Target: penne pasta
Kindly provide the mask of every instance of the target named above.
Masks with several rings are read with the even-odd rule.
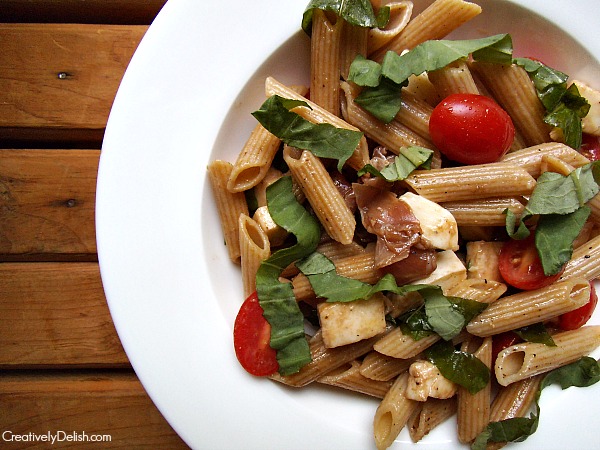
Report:
[[[576,168],[589,163],[589,160],[577,151],[561,143],[553,142],[549,142],[525,148],[517,151],[511,152],[504,156],[501,161],[506,163],[510,163],[525,169],[532,177],[537,178],[542,174],[542,161],[545,156],[552,156]]]
[[[444,422],[456,413],[457,409],[456,396],[446,399],[428,398],[425,402],[421,402],[420,408],[412,415],[407,424],[410,436],[413,442],[418,442],[437,426]]]
[[[360,373],[360,363],[357,361],[353,361],[347,365],[340,367],[317,379],[318,383],[329,385],[364,394],[378,398],[383,399],[385,395],[389,390],[394,382],[390,381],[377,381],[367,378]]]
[[[415,340],[410,336],[403,333],[400,327],[397,327],[383,337],[375,343],[373,349],[382,354],[390,357],[402,359],[409,359],[414,357],[421,353],[426,349],[441,339],[438,334],[434,334]]]
[[[569,311],[576,309],[589,301],[590,289],[588,281],[581,278],[575,278],[550,285],[536,290],[517,293],[500,299],[490,305],[467,325],[467,331],[474,335],[484,337],[524,327],[551,319]]]
[[[256,274],[260,265],[270,254],[270,244],[267,236],[257,222],[242,213],[239,218],[239,230],[241,271],[244,294],[244,298],[250,296],[256,289]]]
[[[504,198],[488,198],[476,200],[445,202],[440,204],[454,216],[459,226],[505,226],[506,220],[505,210],[510,209],[515,215],[520,216],[525,207],[518,197],[506,197]]]
[[[248,207],[243,193],[232,193],[227,190],[227,186],[228,180],[232,171],[232,164],[225,161],[217,160],[210,163],[207,168],[208,176],[211,185],[219,216],[222,230],[229,257],[234,263],[239,263],[240,259],[239,225],[238,220],[241,214],[249,215]]]
[[[400,374],[408,370],[414,359],[400,359],[387,356],[377,352],[378,351],[372,351],[364,357],[359,369],[361,374],[367,378],[378,381],[389,381],[396,377]]]
[[[571,259],[566,265],[565,270],[561,276],[560,280],[570,279],[580,277],[584,278],[590,281],[600,277],[600,236],[596,236],[574,250]]]
[[[418,402],[407,398],[405,394],[407,386],[408,374],[404,373],[398,377],[379,405],[376,411],[373,423],[374,436],[376,445],[378,449],[384,449],[390,446],[407,423],[409,419],[418,406]]]
[[[368,47],[367,51],[368,55],[372,55],[374,52],[387,44],[405,28],[412,16],[413,4],[411,1],[399,1],[386,4],[390,9],[390,17],[388,22],[384,28],[372,28],[368,30]]]
[[[498,382],[503,386],[540,374],[573,362],[586,355],[600,345],[600,326],[586,326],[576,330],[560,332],[552,336],[556,346],[554,347],[536,343],[524,343],[511,346],[500,352],[495,364],[495,372]]]
[[[351,64],[358,55],[366,56],[368,52],[368,45],[370,28],[349,24],[348,22],[344,21],[342,26],[340,44],[340,51],[339,62],[340,66],[339,70],[342,79],[347,80]],[[338,86],[338,95],[339,93],[339,84]],[[338,112],[339,110],[339,103],[338,105]]]

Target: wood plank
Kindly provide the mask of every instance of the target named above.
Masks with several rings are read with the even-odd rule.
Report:
[[[0,263],[0,361],[0,369],[17,368],[33,368],[130,367],[113,324],[105,298],[97,263]]]
[[[96,250],[94,213],[96,181],[100,150],[26,150],[6,149],[0,151],[0,259],[6,260],[7,255],[14,255],[67,254],[75,255],[88,254],[95,254]]]
[[[90,134],[97,136],[105,127],[109,112],[121,79],[128,64],[147,27],[135,25],[130,26],[75,24],[0,24],[0,126],[0,140],[20,138],[28,139],[28,129],[42,128],[60,130],[69,129],[90,130]],[[9,133],[3,133],[3,128],[7,128]],[[14,136],[20,130],[23,134]]]
[[[4,22],[75,23],[137,24],[150,24],[167,0],[2,0],[2,10],[0,14],[0,21]]]
[[[61,373],[52,375],[35,373],[17,374],[8,372],[0,374],[0,427],[3,432],[8,431],[13,435],[45,435],[49,433],[64,436],[76,432],[83,440],[83,435],[108,435],[111,441],[92,444],[104,448],[158,448],[181,449],[187,448],[153,404],[132,372],[122,373]],[[4,444],[9,448],[19,448],[46,449],[54,446],[47,442],[12,442]],[[55,444],[61,448],[79,448],[86,445],[84,441],[72,442],[65,441]]]

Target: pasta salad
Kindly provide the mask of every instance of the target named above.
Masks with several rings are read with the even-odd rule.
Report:
[[[600,171],[600,92],[582,80],[574,80],[538,60],[514,55],[511,35],[501,34],[466,40],[444,40],[449,33],[483,12],[478,4],[462,0],[436,0],[416,15],[411,2],[310,0],[300,23],[311,44],[310,86],[289,86],[270,76],[265,81],[265,100],[253,114],[257,124],[234,162],[214,160],[207,166],[229,256],[240,267],[245,297],[233,327],[236,358],[247,371],[297,388],[318,382],[381,399],[374,411],[373,434],[377,449],[389,448],[404,427],[416,443],[442,422],[456,416],[458,441],[479,450],[525,439],[538,428],[540,392],[550,384],[585,387],[600,380],[600,365],[588,355],[600,345],[600,326],[586,325],[598,302],[593,281],[600,275]]]

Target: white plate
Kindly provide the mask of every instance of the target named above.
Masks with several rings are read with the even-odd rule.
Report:
[[[281,448],[342,449],[373,449],[372,419],[378,401],[319,387],[296,390],[247,375],[238,365],[232,348],[232,324],[242,297],[238,271],[227,259],[205,170],[208,161],[217,157],[233,160],[255,122],[248,114],[263,102],[263,76],[273,75],[287,83],[307,80],[307,39],[298,28],[307,0],[234,0],[218,5],[204,0],[170,0],[144,38],[125,75],[109,119],[99,168],[96,225],[101,274],[112,316],[125,349],[141,381],[162,413],[185,441],[194,448],[223,449]],[[570,32],[571,38],[540,17],[502,0],[480,1],[486,12],[461,30],[459,37],[478,37],[499,32],[512,32],[518,56],[537,56],[548,64],[600,86],[598,63],[572,39],[581,42],[593,55],[600,56],[600,39],[596,0],[572,2],[541,0],[518,0]],[[594,427],[600,386],[563,392],[553,388],[543,395],[539,432],[516,448],[524,449],[598,448],[598,433]],[[467,448],[457,444],[452,420],[423,440],[422,445],[438,449]],[[393,448],[413,448],[404,432]]]

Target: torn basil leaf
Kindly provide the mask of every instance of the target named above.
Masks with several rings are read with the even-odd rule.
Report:
[[[291,146],[310,151],[318,157],[330,158],[338,160],[338,171],[342,168],[344,164],[353,153],[363,136],[362,132],[336,127],[327,123],[314,124],[289,110],[299,106],[310,107],[306,102],[287,99],[275,95],[268,98],[257,111],[251,113],[261,124],[266,129],[285,143]]]
[[[463,352],[455,349],[451,342],[439,341],[424,351],[424,355],[428,361],[435,365],[443,376],[449,380],[465,388],[473,395],[486,387],[490,380],[490,370],[484,363],[471,353]]]
[[[539,323],[524,327],[513,331],[526,342],[539,343],[552,347],[555,347],[556,345],[552,337],[543,323]]]
[[[489,423],[483,432],[479,434],[471,446],[471,450],[485,450],[489,442],[521,442],[525,440],[537,430],[540,414],[539,399],[544,388],[552,384],[559,384],[563,390],[570,387],[588,387],[600,381],[600,364],[592,357],[583,357],[577,361],[549,372],[544,378],[536,395],[535,404],[535,411],[528,417],[518,417]]]
[[[407,178],[412,172],[418,168],[429,169],[431,165],[431,161],[433,156],[433,151],[422,147],[412,146],[399,149],[399,154],[394,158],[393,162],[380,171],[368,163],[367,165],[358,171],[357,175],[361,176],[367,173],[384,179],[391,182],[403,180]]]
[[[299,371],[301,367],[311,361],[311,355],[304,331],[304,318],[298,306],[290,283],[279,282],[279,276],[285,267],[315,250],[320,238],[320,227],[318,221],[298,203],[293,193],[291,177],[285,175],[267,188],[267,206],[274,221],[295,236],[297,241],[294,246],[276,251],[260,265],[256,277],[256,284],[259,303],[263,309],[264,316],[271,326],[271,335],[270,346],[276,350],[280,375],[287,375]]]
[[[391,51],[386,54],[381,65],[373,61],[367,62],[364,57],[359,57],[351,64],[349,79],[359,85],[365,87],[355,100],[361,107],[385,123],[389,123],[396,115],[401,107],[400,96],[401,88],[406,86],[411,75],[419,75],[427,71],[438,70],[453,62],[468,57],[471,53],[475,59],[489,62],[510,63],[512,59],[512,41],[510,35],[501,34],[480,39],[466,40],[432,40],[424,42],[408,52],[401,55]]]
[[[467,323],[486,308],[487,304],[467,299],[455,297],[448,297],[444,296],[441,291],[428,291],[425,295],[425,308],[427,320],[435,332],[439,334],[444,340],[448,341],[452,339],[460,333]]]
[[[390,12],[390,8],[386,6],[379,9],[376,15],[369,0],[311,0],[305,10],[302,21],[302,29],[310,36],[312,32],[312,20],[314,9],[319,9],[333,12],[350,24],[370,28],[383,28],[389,20]]]

